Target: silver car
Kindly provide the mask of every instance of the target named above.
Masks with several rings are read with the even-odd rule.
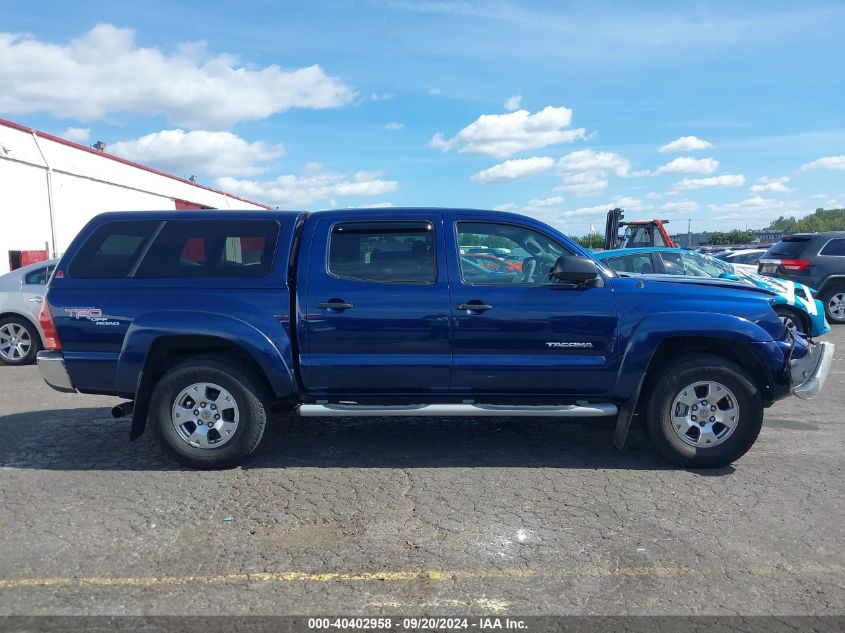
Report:
[[[35,361],[37,351],[43,347],[43,335],[39,323],[39,314],[46,290],[46,285],[58,260],[49,260],[22,267],[0,277],[0,365],[25,365]]]

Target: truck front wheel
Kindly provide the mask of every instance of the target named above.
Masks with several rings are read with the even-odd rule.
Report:
[[[255,450],[262,438],[271,408],[271,399],[268,391],[259,378],[250,370],[224,358],[206,357],[186,361],[173,367],[160,379],[152,393],[149,411],[151,429],[158,442],[177,460],[188,466],[204,469],[226,468],[238,465]]]
[[[692,468],[720,467],[730,464],[746,453],[754,443],[761,429],[763,414],[762,400],[759,391],[745,371],[729,360],[709,354],[698,354],[664,366],[655,381],[649,381],[654,387],[647,400],[646,421],[650,437],[660,452],[673,463]]]

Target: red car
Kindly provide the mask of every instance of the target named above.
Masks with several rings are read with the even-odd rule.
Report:
[[[493,272],[507,273],[518,272],[522,272],[522,263],[518,262],[506,261],[490,254],[482,253],[466,253],[461,256],[466,258]]]

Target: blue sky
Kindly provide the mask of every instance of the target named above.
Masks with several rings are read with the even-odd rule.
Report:
[[[629,210],[628,218],[664,217],[699,231],[763,226],[779,215],[803,215],[818,207],[845,206],[845,39],[845,2],[506,2],[377,0],[313,2],[79,2],[0,2],[0,116],[89,144],[101,138],[114,153],[287,209],[377,205],[474,207],[522,210],[577,235],[602,226],[605,209],[618,205]]]

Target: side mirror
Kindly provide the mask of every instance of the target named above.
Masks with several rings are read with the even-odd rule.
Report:
[[[562,282],[581,285],[599,278],[598,269],[596,263],[592,260],[584,257],[572,256],[560,256],[556,261],[551,271],[550,277]]]

